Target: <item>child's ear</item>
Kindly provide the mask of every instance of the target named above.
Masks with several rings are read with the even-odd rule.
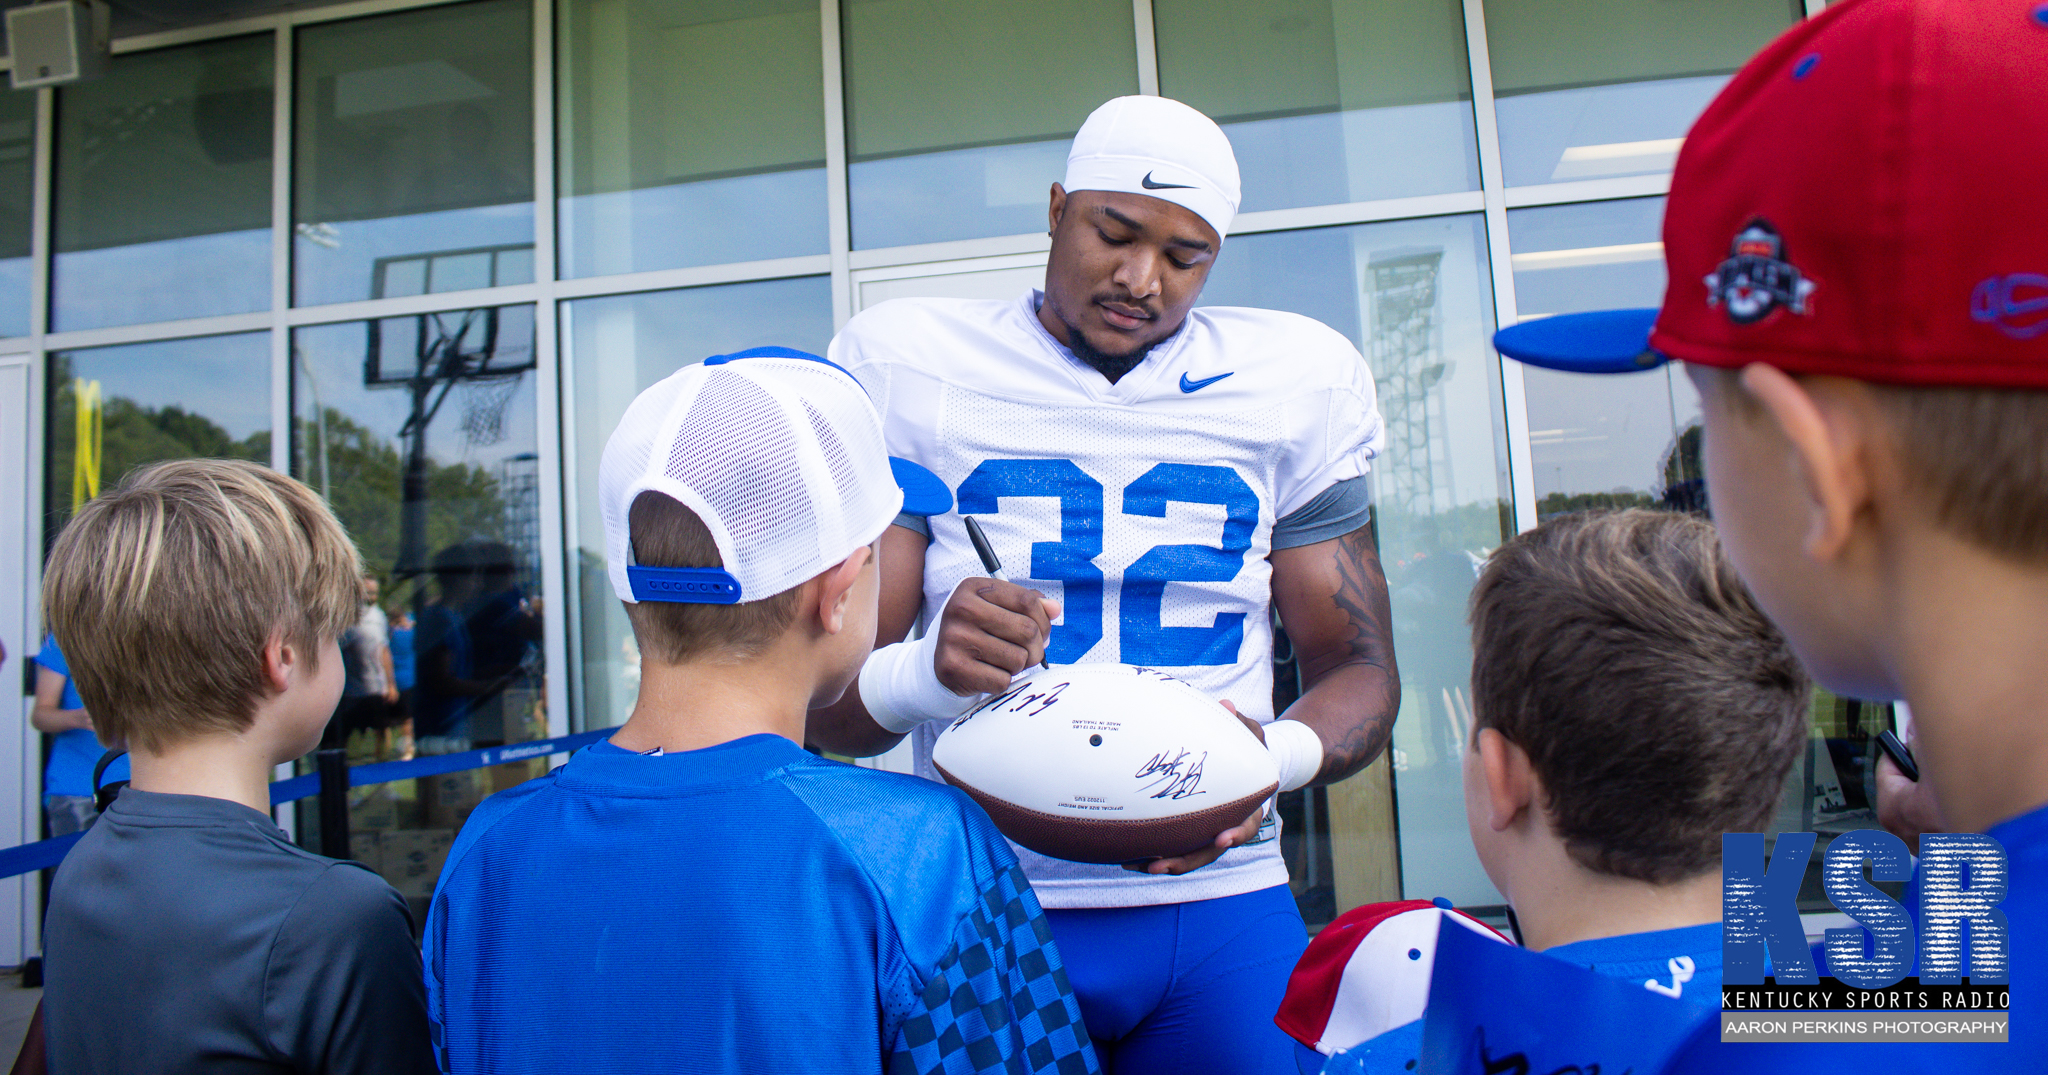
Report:
[[[1738,389],[1750,395],[1765,411],[1765,421],[1776,427],[1788,444],[1794,476],[1807,503],[1808,522],[1802,544],[1805,552],[1819,562],[1833,559],[1847,546],[1871,494],[1865,439],[1864,409],[1851,406],[1830,382],[1802,382],[1773,367],[1756,363],[1742,370]]]
[[[819,576],[820,584],[817,609],[820,624],[828,634],[836,634],[844,629],[849,596],[863,569],[874,554],[871,546],[861,546],[840,563]]]
[[[306,657],[280,633],[272,635],[262,651],[264,679],[273,694],[284,692],[290,685],[292,674],[298,663]]]
[[[1479,729],[1475,739],[1475,748],[1480,757],[1488,811],[1488,826],[1495,831],[1503,831],[1514,825],[1534,804],[1536,783],[1532,765],[1525,751],[1493,728]]]

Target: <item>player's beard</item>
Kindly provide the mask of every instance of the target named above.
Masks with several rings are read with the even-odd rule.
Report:
[[[1068,322],[1069,349],[1077,359],[1099,372],[1112,384],[1116,383],[1147,357],[1154,344],[1144,344],[1128,354],[1118,355],[1106,353],[1094,347],[1077,327]]]

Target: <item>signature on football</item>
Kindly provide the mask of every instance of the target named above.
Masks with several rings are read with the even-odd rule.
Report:
[[[1196,755],[1183,748],[1176,748],[1170,751],[1154,754],[1134,775],[1135,779],[1149,782],[1140,787],[1140,792],[1152,798],[1181,799],[1205,793],[1199,789],[1207,752]]]
[[[1058,702],[1063,691],[1069,686],[1069,682],[1061,682],[1046,689],[1035,689],[1038,685],[1027,681],[991,698],[961,718],[961,723],[967,718],[985,712],[995,712],[1001,710],[1014,713],[1028,711],[1025,715],[1034,716],[1044,712]]]

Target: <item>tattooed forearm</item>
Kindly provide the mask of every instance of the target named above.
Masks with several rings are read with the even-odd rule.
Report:
[[[1390,597],[1370,526],[1363,527],[1339,539],[1335,566],[1340,582],[1331,600],[1348,618],[1349,650],[1353,658],[1391,668],[1393,664],[1393,650],[1390,632]]]
[[[1363,768],[1387,749],[1399,704],[1400,688],[1391,632],[1390,600],[1372,529],[1367,526],[1317,549],[1317,562],[1300,564],[1303,586],[1276,586],[1276,596],[1300,658],[1305,693],[1286,714],[1313,727],[1324,742],[1324,757],[1315,782],[1328,783],[1344,779]]]

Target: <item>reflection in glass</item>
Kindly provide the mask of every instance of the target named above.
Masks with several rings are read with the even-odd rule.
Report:
[[[1132,7],[1121,0],[1045,0],[1031,5],[979,0],[847,0],[843,15],[852,242],[860,249],[1044,231],[1050,186],[1062,178],[1070,138],[1091,111],[1109,98],[1138,92]],[[1057,77],[1049,77],[1047,57],[1057,57]]]
[[[1242,176],[1243,212],[1477,189],[1479,184],[1461,4],[1451,0],[1156,0],[1153,6],[1162,93],[1198,108],[1222,124],[1235,150]]]
[[[141,464],[179,458],[236,458],[268,463],[271,446],[269,334],[259,333],[193,338],[51,353],[48,372],[47,449],[45,460],[46,537],[53,538],[78,507]]]
[[[1230,237],[1202,298],[1203,303],[1284,309],[1314,317],[1351,338],[1372,366],[1388,441],[1372,472],[1376,534],[1389,585],[1404,694],[1393,741],[1403,884],[1409,896],[1445,896],[1464,906],[1500,903],[1472,852],[1464,815],[1460,761],[1469,721],[1470,644],[1463,615],[1477,563],[1511,531],[1497,361],[1490,347],[1492,307],[1481,217],[1459,216]],[[1335,805],[1361,777],[1330,789],[1333,833],[1341,852],[1347,837],[1340,819],[1354,812]],[[1356,904],[1341,889],[1336,893],[1338,910]]]
[[[575,559],[574,597],[581,607],[572,622],[572,647],[578,655],[579,728],[607,727],[625,722],[637,697],[639,660],[629,623],[609,581],[597,495],[597,469],[605,443],[635,395],[683,366],[713,355],[774,343],[822,355],[833,333],[830,278],[821,276],[595,298],[563,304],[564,365],[574,372],[571,412],[574,418],[572,531],[569,540]]]
[[[0,94],[0,336],[25,336],[30,330],[31,219],[35,102],[35,94],[26,93]]]
[[[824,253],[827,249],[825,147],[819,7],[815,0],[768,0],[735,12],[722,5],[678,4],[661,0],[572,0],[561,6],[561,275],[578,277]]]
[[[51,314],[54,329],[70,330],[269,310],[271,270],[273,40],[266,34],[117,56],[102,79],[65,86],[57,92]]]
[[[301,328],[293,332],[293,473],[325,496],[362,551],[393,629],[394,665],[409,652],[413,679],[394,719],[409,722],[410,735],[365,735],[369,728],[340,728],[356,761],[545,738],[544,665],[541,647],[539,489],[533,308],[517,305]],[[489,792],[538,774],[528,762],[367,789],[352,798],[371,805],[356,829],[453,830]]]
[[[517,0],[485,0],[302,28],[298,34],[294,199],[295,303],[305,305],[532,282],[533,213],[531,5]]]
[[[1532,367],[1523,368],[1531,444],[1531,473],[1537,494],[1539,519],[1560,512],[1594,507],[1663,506],[1691,508],[1704,504],[1697,428],[1699,405],[1696,391],[1678,363],[1641,373],[1612,376],[1565,373]],[[1659,306],[1666,282],[1660,228],[1664,199],[1648,198],[1514,210],[1508,216],[1518,313],[1524,319],[1594,309]]]
[[[1732,73],[1775,36],[1802,17],[1799,0],[1717,0],[1710,4],[1644,3],[1639,0],[1487,0],[1485,13],[1505,179],[1510,186],[1670,171],[1687,128]]]

